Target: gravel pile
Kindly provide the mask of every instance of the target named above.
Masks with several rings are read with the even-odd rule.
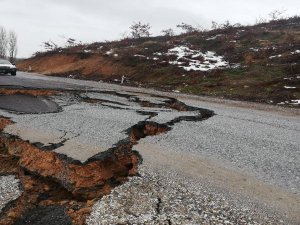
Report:
[[[19,184],[19,180],[14,177],[16,176],[10,175],[6,176],[0,176],[0,213],[4,207],[10,202],[18,198],[21,194],[21,192]]]

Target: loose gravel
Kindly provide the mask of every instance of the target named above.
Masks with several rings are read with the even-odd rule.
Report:
[[[222,194],[217,194],[203,186],[181,176],[171,171],[154,168],[145,163],[140,169],[140,176],[131,178],[129,182],[114,189],[111,194],[104,197],[94,205],[91,215],[87,218],[86,222],[88,225],[109,224],[201,224],[230,224],[234,225],[239,224],[275,224],[277,225],[284,223],[277,218],[273,217],[264,217],[260,216],[260,208],[257,211],[246,208],[237,207],[227,201]]]
[[[20,196],[22,192],[20,188],[20,184],[18,179],[14,178],[16,177],[12,175],[7,175],[9,176],[0,176],[0,213],[6,205],[12,201],[16,199]]]
[[[190,97],[185,96],[186,104],[214,110],[217,115],[205,121],[199,122],[182,122],[173,127],[168,133],[153,137],[148,137],[139,141],[151,146],[158,144],[164,148],[183,155],[183,161],[185,153],[194,154],[203,159],[212,160],[216,165],[243,173],[246,177],[250,174],[254,178],[272,186],[281,188],[285,193],[294,193],[295,201],[299,198],[300,189],[299,184],[300,171],[299,166],[300,144],[299,140],[300,120],[294,115],[299,115],[299,111],[255,104],[233,102],[222,100],[213,100],[194,96]],[[198,183],[193,179],[189,179],[168,169],[163,169],[147,164],[147,159],[139,171],[142,176],[131,178],[129,182],[113,190],[111,194],[98,201],[94,207],[91,215],[87,220],[87,224],[115,224],[119,223],[142,224],[260,224],[290,224],[282,221],[282,214],[289,214],[286,208],[282,209],[281,216],[276,217],[276,213],[265,213],[261,207],[247,207],[247,202],[255,201],[255,196],[249,196],[249,199],[237,196],[228,197],[226,193],[205,186],[205,182]],[[44,86],[45,81],[31,80],[27,78],[47,80],[47,85],[66,88],[83,88],[82,84],[88,86],[87,90],[103,90],[142,91],[153,94],[162,94],[158,91],[119,86],[97,82],[73,80],[60,78],[21,74],[20,80],[14,80],[16,84],[25,82],[27,86]],[[235,205],[230,201],[238,197],[243,204]],[[173,97],[182,97],[184,95],[166,94]],[[299,211],[299,203],[296,203],[294,210]],[[255,109],[251,110],[248,105],[252,105],[261,111]],[[271,208],[272,204],[265,203],[266,208]],[[275,203],[280,203],[281,199],[274,199]],[[83,108],[73,109],[84,112]],[[43,126],[49,126],[45,122]],[[193,165],[189,165],[192,170]],[[299,224],[299,220],[294,224]]]

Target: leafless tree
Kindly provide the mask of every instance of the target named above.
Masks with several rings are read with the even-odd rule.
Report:
[[[184,33],[188,34],[193,33],[199,31],[199,30],[191,25],[187,24],[182,22],[182,23],[176,26],[176,27],[181,28],[184,32]]]
[[[68,38],[67,41],[67,46],[71,47],[76,45],[76,40],[73,38]]]
[[[46,41],[48,42],[43,42],[43,47],[44,47],[46,51],[53,51],[57,49],[58,47],[58,45],[52,41]]]
[[[284,18],[283,16],[286,11],[287,10],[275,10],[271,12],[270,11],[269,15],[271,19],[271,20],[276,21],[274,20],[279,20]]]
[[[2,27],[0,27],[0,58],[6,58],[7,54],[7,34],[6,30]]]
[[[226,20],[224,24],[221,25],[223,29],[227,29],[231,27],[233,27],[233,26],[230,22],[229,20]]]
[[[214,30],[221,28],[220,27],[220,26],[217,22],[213,21],[212,22],[211,29]]]
[[[172,28],[170,28],[168,29],[163,30],[160,32],[162,32],[164,36],[169,36],[167,37],[174,36],[174,32]]]
[[[10,31],[8,37],[8,48],[9,58],[11,62],[15,62],[17,54],[17,36],[15,32],[14,31]]]
[[[130,26],[131,32],[132,39],[133,38],[137,38],[148,37],[150,36],[150,31],[151,27],[149,23],[143,24],[140,22],[136,23],[134,23],[134,24]]]
[[[260,17],[258,18],[256,18],[256,20],[255,24],[260,24],[267,23],[268,20],[266,18]]]

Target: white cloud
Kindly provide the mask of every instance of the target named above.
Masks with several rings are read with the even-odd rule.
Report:
[[[152,33],[157,34],[164,28],[174,27],[181,22],[209,27],[211,20],[222,22],[228,19],[233,22],[239,22],[245,24],[255,23],[255,19],[261,16],[266,17],[269,12],[276,9],[286,9],[288,15],[295,15],[300,7],[300,2],[297,0],[288,0],[284,1],[274,0],[254,0],[250,1],[242,0],[229,0],[225,1],[215,0],[138,0],[57,0],[0,0],[0,25],[17,32],[19,39],[19,56],[23,57],[27,57],[40,48],[41,43],[50,39],[59,43],[64,41],[60,36],[62,35],[80,40],[84,42],[99,41],[117,39],[121,37],[121,33],[127,31],[129,26],[135,21],[149,22],[152,26]]]

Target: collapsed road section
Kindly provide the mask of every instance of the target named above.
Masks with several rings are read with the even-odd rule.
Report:
[[[0,94],[0,116],[0,177],[9,176],[15,184],[19,182],[18,195],[13,196],[4,202],[0,202],[3,206],[1,210],[1,224],[41,224],[77,224],[84,224],[85,219],[89,214],[93,205],[98,199],[107,194],[115,187],[126,182],[128,177],[138,174],[138,165],[142,158],[139,153],[132,150],[132,146],[136,144],[142,138],[167,132],[177,123],[181,121],[200,121],[213,116],[213,111],[188,106],[175,99],[138,93],[106,91],[55,90],[1,89]],[[21,99],[23,106],[19,107],[10,102],[13,100],[17,101]],[[6,188],[0,189],[3,193]],[[5,104],[3,99],[10,104]]]

